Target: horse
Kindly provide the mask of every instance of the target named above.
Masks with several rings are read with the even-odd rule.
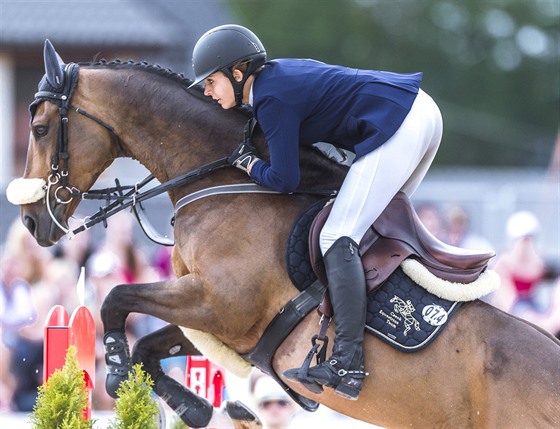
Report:
[[[301,307],[300,294],[287,272],[285,250],[290,231],[301,214],[326,197],[316,190],[339,189],[347,168],[331,161],[312,148],[300,148],[301,180],[300,191],[290,195],[262,193],[211,193],[175,210],[172,264],[177,278],[146,284],[116,285],[105,299],[101,311],[109,370],[107,390],[114,393],[114,382],[123,378],[133,362],[143,362],[148,372],[161,383],[153,388],[191,427],[205,426],[220,413],[179,383],[171,383],[162,372],[158,360],[175,354],[198,354],[198,345],[184,334],[192,331],[207,335],[235,356],[246,356],[256,348],[268,327],[279,315]],[[250,181],[245,174],[234,168],[205,168],[219,159],[226,158],[242,138],[248,115],[242,111],[223,111],[196,89],[186,90],[191,81],[168,70],[146,63],[114,61],[64,64],[50,43],[45,45],[45,74],[31,109],[30,136],[25,170],[16,203],[21,204],[21,219],[40,246],[52,246],[68,231],[68,219],[99,176],[116,157],[131,157],[143,164],[162,184],[191,171],[197,180],[188,180],[166,190],[173,205],[191,194],[232,184],[243,185]],[[300,397],[305,409],[314,410],[313,404],[323,404],[347,416],[387,428],[428,427],[494,428],[499,427],[558,427],[560,423],[560,341],[541,329],[477,299],[463,303],[431,345],[413,353],[400,352],[373,335],[365,335],[364,348],[367,375],[358,401],[343,400],[328,387],[321,393],[311,393],[302,384],[282,378],[283,370],[300,366],[307,354],[310,340],[317,331],[320,315],[309,309],[273,350],[264,346],[271,363],[269,368],[286,388]],[[124,324],[130,313],[150,314],[170,324],[138,341],[130,355]],[[225,410],[233,427],[259,427],[259,420],[237,402]],[[251,138],[264,159],[269,156],[266,143],[258,128]],[[334,336],[332,325],[326,332]]]

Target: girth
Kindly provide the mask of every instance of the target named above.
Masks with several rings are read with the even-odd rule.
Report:
[[[277,349],[293,330],[311,311],[317,307],[323,295],[325,288],[318,280],[287,303],[277,314],[267,327],[253,350],[242,357],[247,360],[275,379],[282,387],[301,407],[308,411],[314,411],[318,408],[319,404],[311,400],[300,395],[285,384],[272,367],[272,359]]]

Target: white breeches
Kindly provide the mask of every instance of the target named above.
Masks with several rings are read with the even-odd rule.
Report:
[[[416,190],[427,172],[435,156],[442,137],[442,118],[438,107],[429,95],[421,89],[409,113],[396,133],[379,148],[365,155],[353,163],[342,185],[331,212],[320,234],[320,245],[323,256],[338,238],[347,236],[359,243],[372,223],[376,220],[398,191],[402,191],[409,196]]]

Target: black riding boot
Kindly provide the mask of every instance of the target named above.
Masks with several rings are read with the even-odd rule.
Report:
[[[362,264],[356,243],[348,237],[340,237],[324,255],[324,260],[328,281],[328,288],[334,313],[335,333],[333,352],[332,356],[320,364],[310,368],[304,376],[298,368],[285,371],[284,375],[289,379],[302,382],[309,387],[315,385],[321,390],[321,386],[333,387],[336,393],[349,399],[356,400],[363,386],[363,378],[367,375],[364,371],[362,347],[366,314],[366,282]],[[316,389],[310,389],[316,393]]]

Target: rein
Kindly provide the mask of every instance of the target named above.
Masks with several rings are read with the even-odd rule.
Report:
[[[116,178],[117,187],[104,190],[95,190],[88,193],[81,193],[83,199],[100,199],[115,200],[88,218],[83,225],[70,232],[74,234],[81,232],[100,222],[105,222],[107,218],[129,207],[135,208],[141,202],[161,194],[177,187],[192,183],[200,179],[221,168],[228,166],[227,157],[225,157],[212,162],[192,170],[187,173],[165,182],[149,190],[141,193],[137,191],[155,178],[152,174],[146,178],[141,182],[133,186],[121,187]],[[126,194],[122,193],[122,189],[131,189]]]
[[[129,207],[134,207],[139,203],[169,190],[192,182],[208,175],[218,169],[228,166],[227,157],[222,158],[204,165],[163,183],[143,193],[138,191],[153,180],[154,176],[150,175],[142,181],[133,186],[121,186],[117,178],[115,187],[101,190],[92,190],[84,192],[69,184],[68,175],[68,161],[70,157],[68,149],[68,111],[72,110],[93,121],[107,129],[115,141],[122,147],[121,140],[115,132],[113,127],[102,120],[82,109],[69,103],[77,83],[79,66],[75,63],[68,63],[64,69],[64,86],[62,93],[44,89],[39,91],[35,95],[35,100],[29,107],[33,117],[37,105],[44,100],[48,100],[59,107],[59,128],[58,137],[51,165],[51,171],[47,180],[45,199],[49,215],[55,224],[66,233],[74,235],[87,229],[102,221],[106,227],[107,218]],[[57,186],[53,193],[57,204],[69,204],[73,199],[92,200],[107,200],[107,205],[91,216],[85,218],[83,224],[74,230],[66,229],[56,218],[52,210],[49,197],[51,188]],[[64,190],[71,196],[64,200],[59,193]]]
[[[35,101],[29,106],[32,118],[38,104],[46,99],[59,107],[59,131],[51,166],[51,171],[47,180],[45,198],[48,213],[55,224],[71,237],[80,232],[84,231],[101,222],[107,227],[106,219],[127,208],[131,207],[142,229],[148,238],[161,245],[174,246],[174,241],[157,234],[143,214],[141,202],[180,186],[192,183],[220,169],[230,165],[227,157],[222,158],[201,166],[144,192],[139,191],[155,178],[152,174],[133,186],[121,186],[119,180],[115,179],[115,187],[103,189],[96,189],[84,192],[69,184],[68,175],[68,161],[70,157],[68,149],[68,111],[72,110],[104,127],[124,152],[121,141],[113,127],[97,117],[80,108],[69,103],[77,83],[79,66],[75,63],[69,63],[64,67],[63,88],[62,93],[47,87],[39,90],[35,95]],[[52,194],[58,204],[69,204],[73,199],[90,200],[106,200],[106,205],[90,216],[83,219],[83,224],[72,230],[65,227],[57,220],[52,210],[49,196],[51,189],[56,186]],[[252,193],[280,194],[280,192],[273,191],[252,183],[227,185],[205,189],[181,198],[176,204],[175,215],[184,206],[199,199],[214,195]],[[244,128],[244,142],[251,139],[256,123],[255,118],[250,118]],[[336,191],[302,191],[298,193],[332,196],[336,195]],[[70,194],[66,200],[59,195],[62,190]]]

